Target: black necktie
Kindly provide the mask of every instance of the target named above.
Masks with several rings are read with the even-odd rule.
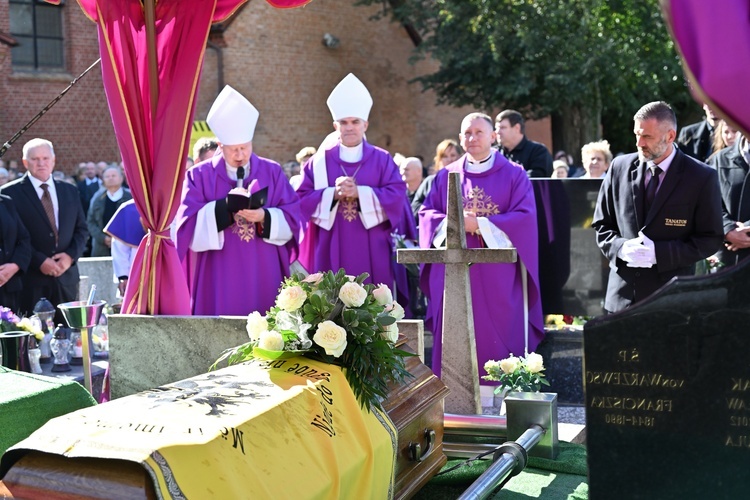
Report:
[[[650,179],[646,187],[645,202],[645,213],[648,213],[654,200],[658,188],[659,182],[659,177],[662,171],[657,165],[652,168],[652,174]]]
[[[45,212],[48,218],[54,234],[56,242],[58,238],[58,231],[55,218],[54,209],[50,194],[48,190],[50,186],[45,183],[40,185],[43,190],[43,194],[41,198],[41,202],[43,206]]]

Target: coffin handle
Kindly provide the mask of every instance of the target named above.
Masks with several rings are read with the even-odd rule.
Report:
[[[436,440],[436,432],[431,429],[424,429],[425,448],[423,453],[420,443],[409,442],[410,461],[420,462],[431,453],[433,444]]]

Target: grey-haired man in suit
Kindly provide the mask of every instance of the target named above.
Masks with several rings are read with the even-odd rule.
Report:
[[[55,165],[55,155],[52,142],[36,138],[26,143],[23,148],[23,161],[28,173],[19,179],[2,187],[2,193],[11,197],[15,203],[20,217],[30,234],[32,250],[31,262],[22,280],[23,289],[21,293],[19,309],[21,313],[30,314],[35,304],[41,297],[45,297],[55,305],[77,299],[78,294],[79,274],[76,261],[82,256],[88,236],[88,232],[77,188],[71,184],[53,179],[52,175]],[[56,320],[63,321],[62,316],[58,313]]]
[[[682,152],[673,145],[676,135],[676,117],[669,104],[659,101],[644,105],[634,116],[634,130],[638,152],[618,157],[613,162],[600,190],[592,226],[596,229],[598,245],[611,264],[605,306],[607,312],[618,312],[645,298],[676,276],[694,274],[694,263],[715,253],[722,246],[723,236],[721,198],[716,171]]]

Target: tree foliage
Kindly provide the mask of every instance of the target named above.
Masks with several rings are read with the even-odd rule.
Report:
[[[422,42],[415,51],[415,58],[431,57],[440,64],[436,72],[418,77],[424,88],[435,90],[441,102],[458,106],[467,105],[490,110],[505,106],[522,110],[529,117],[582,115],[604,124],[603,136],[611,142],[615,151],[633,149],[632,116],[641,105],[654,100],[664,100],[674,105],[678,113],[687,106],[693,106],[684,79],[679,59],[659,7],[658,0],[391,0],[389,11],[398,21],[411,26],[421,35]],[[590,140],[599,139],[595,126],[583,136]],[[360,0],[361,4],[383,3],[383,0]]]

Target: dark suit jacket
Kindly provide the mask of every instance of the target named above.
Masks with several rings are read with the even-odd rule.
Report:
[[[77,187],[79,192],[80,202],[83,208],[84,216],[88,216],[87,215],[92,199],[101,186],[100,186],[99,182],[88,184],[84,180],[77,183]]]
[[[674,158],[661,183],[649,213],[644,215],[643,201],[645,194],[644,179],[645,173],[636,153],[615,158],[601,186],[592,225],[596,229],[598,245],[610,263],[610,271],[605,306],[609,312],[617,312],[647,297],[675,276],[694,274],[694,263],[713,254],[722,247],[723,237],[721,199],[716,171],[684,154],[678,149]],[[616,257],[625,240],[636,238],[641,229],[654,243],[657,264],[648,269],[627,267],[627,263]]]
[[[65,182],[55,181],[59,211],[58,243],[56,245],[53,231],[37,193],[29,179],[29,173],[19,179],[3,186],[2,193],[11,197],[15,203],[22,221],[29,231],[32,253],[28,270],[23,279],[24,290],[43,287],[49,287],[61,290],[60,299],[64,301],[75,300],[79,281],[79,273],[76,262],[82,256],[88,236],[88,232],[78,192],[75,186]],[[60,252],[66,252],[75,262],[61,277],[56,278],[42,274],[39,268],[46,259]],[[26,312],[30,312],[29,303],[21,303]],[[54,296],[48,297],[56,306]]]
[[[683,152],[704,163],[712,153],[712,132],[709,127],[707,121],[703,120],[702,122],[697,123],[683,127],[680,132],[676,141]]]
[[[738,140],[734,146],[719,151],[709,159],[709,165],[717,170],[722,199],[723,230],[725,234],[736,228],[736,222],[747,222],[750,218],[750,167],[743,157],[740,148],[742,141]],[[724,248],[719,253],[720,260],[727,265],[733,265],[750,256],[750,249],[742,249],[738,251],[731,251]]]
[[[19,217],[13,200],[8,196],[0,195],[0,230],[2,237],[0,264],[11,263],[18,265],[19,270],[1,289],[7,293],[15,293],[22,289],[21,278],[28,269],[32,252],[29,233]],[[3,303],[7,307],[11,307],[7,304]]]
[[[552,173],[553,157],[543,144],[529,140],[524,136],[520,143],[510,152],[505,148],[501,148],[504,155],[510,160],[523,166],[530,177],[550,177]]]

